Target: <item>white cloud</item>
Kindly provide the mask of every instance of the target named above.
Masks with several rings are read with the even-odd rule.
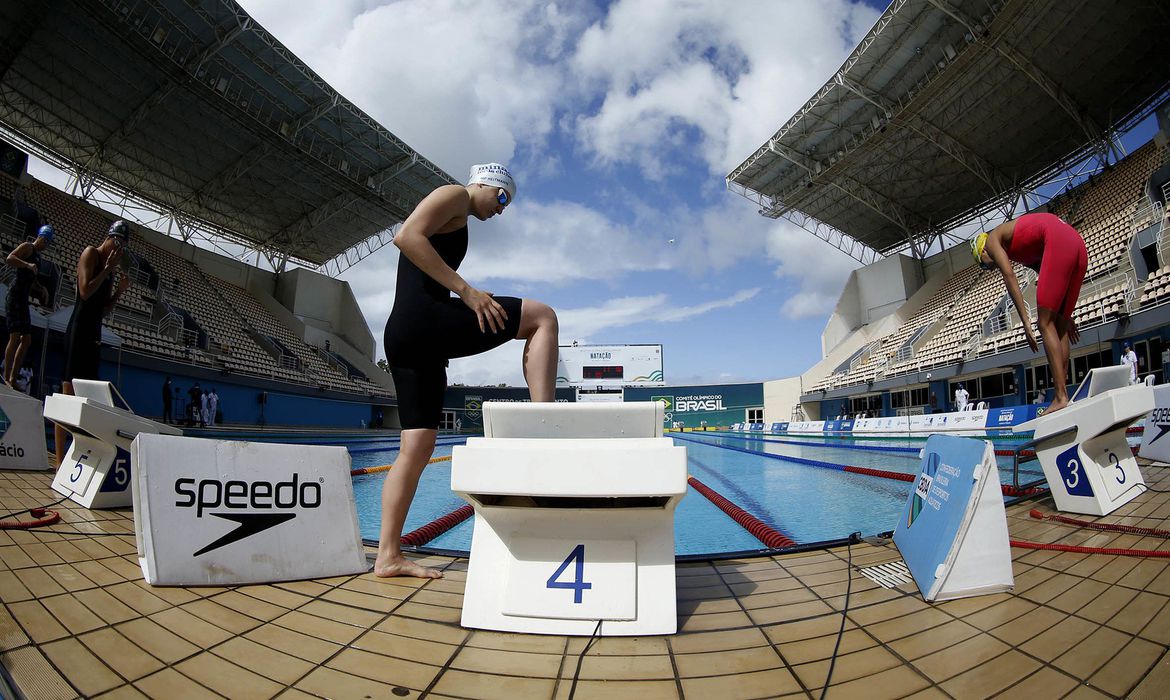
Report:
[[[742,290],[728,297],[689,306],[678,306],[665,294],[610,299],[596,306],[558,310],[561,343],[568,343],[577,340],[587,342],[589,337],[605,330],[651,322],[662,323],[676,323],[697,317],[715,310],[743,304],[753,298],[762,290],[755,288]],[[513,385],[524,385],[521,358],[524,343],[513,341],[492,351],[475,357],[452,360],[448,372],[448,381],[454,383],[494,385],[503,382]]]
[[[799,291],[786,300],[780,311],[783,317],[791,319],[814,318],[832,313],[849,273],[861,264],[828,243],[817,238],[788,221],[776,221],[768,233],[766,243],[768,257],[778,263],[774,270],[775,276],[792,278],[799,285]]]
[[[646,270],[676,270],[695,279],[762,267],[738,285],[754,287],[766,282],[769,269],[797,288],[781,312],[790,319],[830,313],[853,261],[804,231],[760,217],[752,206],[725,191],[722,176],[760,145],[829,77],[877,17],[876,9],[842,0],[800,0],[725,3],[663,0],[620,0],[610,5],[537,2],[486,3],[469,0],[346,0],[324,4],[309,0],[243,0],[244,8],[335,87],[400,138],[459,179],[473,162],[507,162],[521,175],[521,197],[507,215],[485,225],[473,223],[471,249],[460,272],[474,285],[508,294],[522,287],[538,299],[551,286],[582,280],[603,280],[616,299],[600,303],[636,324],[661,317],[665,309],[625,284]],[[389,246],[346,273],[380,347],[381,330],[392,303],[397,250]],[[653,180],[669,177],[672,189],[664,194],[649,187],[613,188],[619,208],[606,201],[572,202],[567,172],[599,181],[633,165]],[[452,375],[519,378],[518,352],[506,348],[452,364]],[[576,321],[573,309],[561,313],[566,333]],[[525,197],[541,185],[556,195]],[[598,332],[581,320],[581,335]],[[673,188],[690,178],[681,196]]]
[[[601,162],[626,161],[640,165],[652,178],[660,175],[665,145],[697,151],[713,173],[724,174],[765,139],[829,77],[877,17],[877,10],[836,0],[831,1],[736,3],[733,10],[724,3],[678,3],[665,0],[623,0],[612,7],[605,19],[590,26],[579,41],[572,65],[606,95],[598,112],[578,118],[579,139]]]

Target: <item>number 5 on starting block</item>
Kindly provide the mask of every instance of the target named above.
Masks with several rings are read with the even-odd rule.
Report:
[[[507,579],[503,612],[508,615],[570,619],[632,620],[636,618],[636,559],[635,540],[573,540],[530,538],[516,538],[509,543],[512,557],[507,567]]]

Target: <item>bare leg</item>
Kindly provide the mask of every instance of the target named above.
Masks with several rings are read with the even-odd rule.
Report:
[[[3,374],[2,378],[5,383],[12,384],[13,382],[10,377],[13,373],[14,359],[23,334],[13,333],[9,335],[5,351],[4,359]]]
[[[555,386],[558,349],[559,326],[555,311],[550,307],[540,302],[524,298],[522,304],[521,321],[517,338],[526,340],[523,357],[523,370],[532,402],[552,402],[555,398]]]
[[[22,368],[24,359],[32,340],[32,334],[20,334],[19,343],[15,351],[15,355],[11,359],[11,364],[7,363],[8,359],[7,354],[5,369],[6,375],[5,379],[9,385],[15,387],[19,371]]]
[[[440,571],[423,567],[403,557],[400,546],[403,525],[422,472],[433,453],[437,431],[429,429],[412,429],[401,432],[401,444],[399,454],[384,482],[382,493],[382,516],[379,545],[374,571],[378,577],[411,576],[426,578],[442,578]]]
[[[55,451],[57,463],[55,468],[59,469],[64,459],[65,449],[66,431],[58,424],[54,424]],[[68,395],[75,395],[71,381],[64,381],[62,384],[61,393]]]
[[[1049,309],[1040,306],[1038,313],[1038,324],[1054,386],[1054,398],[1046,414],[1062,409],[1069,403],[1067,389],[1070,346],[1067,325],[1062,317]]]

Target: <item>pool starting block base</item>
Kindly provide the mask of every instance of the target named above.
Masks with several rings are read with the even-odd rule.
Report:
[[[487,403],[483,407],[485,435],[453,448],[451,488],[474,507],[476,514],[461,622],[464,627],[520,632],[589,636],[599,629],[600,636],[670,634],[677,631],[673,511],[687,490],[686,450],[662,435],[663,407],[660,402],[613,404]]]
[[[1033,443],[1056,507],[1059,511],[1100,516],[1109,514],[1146,490],[1143,477],[1126,439],[1126,428],[1154,409],[1154,391],[1144,384],[1129,386],[1129,369],[1123,366],[1092,369],[1075,393],[1073,402],[1059,411],[1013,427],[1016,432],[1034,430]]]
[[[933,434],[925,444],[919,474],[894,533],[894,540],[926,601],[945,600],[1012,590],[1014,584],[1008,531],[995,454],[989,442],[970,438]]]
[[[49,468],[47,453],[44,447],[44,433],[43,402],[16,390],[4,384],[0,384],[0,421],[3,425],[0,435],[0,469],[43,470]]]
[[[52,482],[52,488],[85,508],[98,509],[125,507],[132,505],[131,483],[133,464],[129,449],[136,436],[143,433],[176,435],[182,432],[176,428],[138,416],[128,409],[118,408],[113,401],[117,391],[110,382],[78,379],[73,382],[75,395],[53,394],[46,398],[43,417],[63,427],[72,434],[72,442]]]
[[[343,447],[261,443],[143,434],[132,443],[134,515],[139,560],[145,580],[152,585],[235,585],[358,574],[369,571],[356,514],[348,451]]]

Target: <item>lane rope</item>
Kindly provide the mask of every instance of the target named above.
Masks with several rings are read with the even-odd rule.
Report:
[[[705,497],[766,546],[772,549],[780,549],[796,545],[795,541],[784,535],[733,503],[694,477],[688,475],[688,484]]]
[[[400,537],[401,544],[405,546],[422,546],[466,520],[473,515],[474,511],[471,505],[465,505],[428,523]]]
[[[1038,509],[1032,509],[1029,514],[1032,518],[1057,522],[1095,530],[1118,532],[1170,538],[1170,531],[1154,528],[1149,528],[1111,523],[1103,523],[1084,520],[1058,515],[1044,513]]]
[[[681,439],[709,446],[736,451],[783,461],[787,461],[808,466],[823,468],[906,482],[913,482],[917,478],[916,474],[871,468],[837,464],[804,458],[780,455],[728,445],[718,444],[696,439],[673,435],[673,439]],[[1001,491],[1005,496],[1014,497],[1034,495],[1048,491],[1038,487],[1022,488],[1007,484],[1001,484]]]
[[[370,474],[388,471],[393,467],[393,464],[382,465],[352,469],[349,475],[356,476]],[[451,456],[442,456],[429,459],[427,464],[431,464],[451,460]]]

